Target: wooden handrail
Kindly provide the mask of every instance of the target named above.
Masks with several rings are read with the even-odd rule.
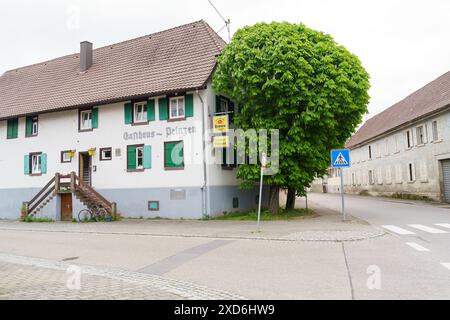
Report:
[[[40,201],[37,201],[33,206],[29,207],[29,212],[33,212],[33,210],[39,206],[41,202],[49,196],[53,191],[52,187],[51,189],[50,189],[45,193],[43,197],[40,198]]]
[[[55,183],[55,177],[53,177],[47,184],[47,185],[40,190],[32,199],[32,200],[29,201],[28,204],[32,204],[45,190],[53,184],[54,181]]]

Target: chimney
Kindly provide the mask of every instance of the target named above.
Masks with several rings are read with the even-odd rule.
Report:
[[[92,47],[93,47],[92,43],[91,43],[87,41],[84,41],[80,43],[80,72],[84,72],[88,70],[91,67],[93,58],[93,54]]]

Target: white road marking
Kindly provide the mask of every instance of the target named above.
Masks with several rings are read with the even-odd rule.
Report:
[[[430,250],[416,243],[412,242],[407,242],[406,244],[411,247],[418,251],[423,252],[430,251]]]
[[[399,227],[392,225],[383,225],[382,227],[390,231],[394,232],[398,234],[405,235],[415,234],[415,233]]]
[[[450,263],[441,263],[441,265],[442,265],[448,269],[450,270]]]
[[[450,223],[441,223],[439,224],[435,224],[438,226],[450,229]]]
[[[446,231],[442,230],[431,227],[426,226],[419,224],[413,224],[408,226],[423,231],[435,234],[449,233]]]

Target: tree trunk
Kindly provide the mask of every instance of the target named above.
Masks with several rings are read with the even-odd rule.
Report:
[[[279,190],[280,190],[279,186],[270,186],[269,201],[269,211],[273,214],[277,214],[279,210]]]
[[[286,210],[293,210],[295,207],[296,194],[296,190],[291,188],[289,188],[287,193],[286,204]]]

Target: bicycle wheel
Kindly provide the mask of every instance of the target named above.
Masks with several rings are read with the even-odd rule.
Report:
[[[97,211],[96,218],[97,222],[100,221],[104,221],[106,216],[108,215],[108,212],[103,208],[99,208]]]
[[[86,209],[82,209],[78,214],[78,221],[81,222],[89,222],[92,218],[92,214],[90,210]]]

